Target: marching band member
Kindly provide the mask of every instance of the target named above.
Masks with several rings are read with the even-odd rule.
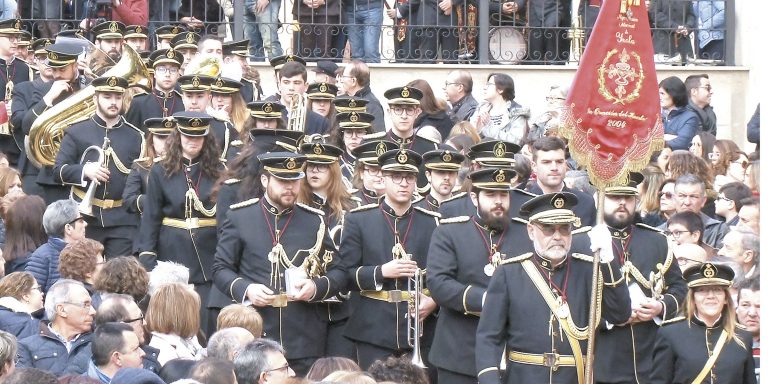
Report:
[[[162,118],[171,116],[175,113],[184,110],[184,104],[180,95],[176,88],[177,82],[180,76],[180,69],[184,57],[177,51],[171,49],[155,50],[150,55],[151,66],[153,70],[153,87],[151,92],[135,95],[125,115],[126,121],[144,130],[143,122],[150,118]]]
[[[423,157],[426,176],[429,183],[429,191],[427,195],[416,203],[416,205],[434,212],[438,212],[441,203],[451,197],[456,186],[459,171],[466,156],[454,151],[444,150],[436,150],[424,153]]]
[[[146,138],[145,156],[134,161],[127,179],[123,195],[124,204],[127,208],[129,212],[140,216],[144,210],[144,199],[147,192],[147,187],[149,172],[153,164],[160,161],[165,152],[165,147],[168,137],[176,128],[176,121],[171,117],[162,118],[162,117],[147,119],[144,124],[145,128],[148,132]]]
[[[372,124],[374,116],[364,112],[340,112],[336,114],[334,126],[330,135],[329,141],[338,147],[343,149],[340,161],[343,179],[348,189],[352,189],[352,180],[355,169],[356,158],[353,154],[354,149],[360,145],[365,135],[372,133],[373,129]]]
[[[380,156],[386,152],[398,148],[397,144],[391,141],[383,139],[382,140],[369,138],[353,150],[353,154],[356,158],[355,169],[351,182],[354,189],[350,192],[364,205],[377,203],[379,198],[383,195],[386,187],[383,180],[382,171],[378,161]]]

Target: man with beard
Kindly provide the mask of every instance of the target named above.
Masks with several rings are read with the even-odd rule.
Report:
[[[476,366],[479,383],[584,383],[584,367],[592,286],[593,257],[571,251],[573,224],[579,221],[571,209],[579,202],[574,194],[565,191],[538,196],[523,204],[520,210],[521,218],[528,220],[527,229],[535,251],[505,259],[493,275],[486,291],[477,331],[476,350]],[[600,269],[602,285],[598,286],[602,317],[612,324],[622,324],[628,321],[632,313],[628,289],[621,281],[620,268],[617,258],[613,257],[610,234],[604,225],[591,229],[590,236],[594,250],[600,250]],[[502,355],[506,362],[506,377],[500,377],[500,359]]]
[[[92,31],[95,37],[95,43],[96,47],[106,54],[116,63],[119,61],[122,55],[123,47],[123,39],[126,29],[126,25],[118,21],[105,21],[93,27]]]
[[[183,56],[178,52],[172,49],[160,49],[151,53],[150,58],[151,65],[154,72],[154,86],[151,93],[144,93],[134,96],[126,113],[125,118],[128,122],[146,132],[144,121],[150,118],[164,118],[184,110],[184,104],[180,94],[175,88],[180,75]]]
[[[17,52],[25,48],[21,48],[19,41],[22,35],[22,20],[14,19],[0,21],[0,101],[4,101],[2,107],[6,115],[5,119],[8,131],[20,128],[20,124],[14,128],[12,118],[12,97],[14,86],[32,80],[32,74],[29,66],[21,59],[16,58]],[[23,146],[23,140],[20,148],[13,136],[1,135],[0,140],[0,149],[8,158],[10,167],[17,167],[20,150]]]
[[[652,369],[652,357],[656,333],[662,322],[674,318],[681,307],[688,289],[677,262],[668,246],[667,238],[658,230],[640,223],[634,225],[639,193],[637,186],[643,182],[642,174],[632,172],[627,185],[606,188],[603,218],[611,233],[613,250],[621,269],[624,279],[620,284],[628,287],[632,300],[632,315],[627,322],[618,324],[603,320],[596,338],[595,383],[642,383],[649,382]]]
[[[436,319],[432,314],[437,306],[433,299],[425,295],[426,291],[412,292],[406,291],[409,278],[413,278],[417,272],[422,274],[426,264],[430,238],[438,223],[439,214],[412,205],[412,197],[415,190],[418,170],[422,160],[420,154],[407,149],[394,149],[381,154],[378,159],[385,185],[385,194],[377,203],[365,205],[350,211],[345,218],[344,230],[340,247],[340,256],[348,268],[348,277],[352,290],[360,292],[352,297],[354,311],[348,321],[345,335],[356,343],[358,354],[358,362],[361,367],[369,367],[375,360],[385,360],[388,356],[414,353],[407,336],[407,316],[419,316],[410,320],[422,322],[424,332],[421,338],[421,356],[428,356]],[[414,312],[410,306],[416,294],[420,295],[420,306]]]
[[[490,167],[473,172],[469,176],[473,186],[469,195],[477,211],[471,216],[462,216],[441,220],[441,225],[434,231],[427,261],[427,285],[434,299],[441,308],[429,361],[437,367],[438,382],[442,384],[477,383],[475,364],[475,337],[486,290],[491,277],[504,258],[515,255],[520,244],[528,242],[524,224],[509,219],[511,181],[515,176],[513,169]],[[515,231],[513,227],[519,227],[524,230]]]
[[[79,45],[68,43],[56,43],[46,47],[47,57],[44,65],[52,68],[53,81],[45,94],[29,108],[22,121],[22,128],[25,135],[29,135],[33,122],[45,111],[80,90],[84,82],[78,70],[77,57],[82,53],[82,49]],[[25,191],[33,191],[42,189],[40,192],[48,205],[54,201],[68,198],[69,189],[63,186],[55,180],[50,166],[44,166],[39,169],[31,165],[24,168]],[[33,178],[37,185],[27,189],[27,185],[32,184]]]
[[[304,172],[305,156],[286,152],[272,152],[258,156],[263,168],[259,179],[266,194],[260,199],[255,198],[232,205],[220,233],[213,267],[214,281],[218,288],[236,302],[258,307],[264,321],[265,337],[277,340],[287,352],[288,362],[298,375],[304,376],[317,358],[324,357],[327,321],[318,315],[324,309],[319,302],[336,294],[346,286],[345,272],[324,223],[323,212],[296,202]]]
[[[122,194],[132,164],[135,160],[144,156],[144,137],[140,129],[126,122],[121,113],[124,93],[128,85],[127,80],[116,76],[94,78],[92,85],[95,90],[93,101],[96,106],[96,113],[89,119],[72,125],[65,132],[56,160],[53,171],[55,181],[72,187],[72,197],[77,201],[84,199],[89,188],[96,182],[95,196],[92,200],[93,215],[84,216],[88,225],[86,233],[87,237],[101,242],[104,246],[104,256],[108,259],[113,257],[131,254],[134,234],[138,225],[138,217],[128,212],[127,207],[123,205]],[[104,160],[99,163],[96,151],[86,149],[91,146],[101,147],[104,153]]]
[[[437,212],[441,203],[445,200],[451,197],[456,186],[459,171],[464,160],[465,156],[457,152],[448,150],[436,150],[424,153],[423,158],[426,176],[430,186],[428,194],[422,199],[417,202],[416,205],[433,212]]]

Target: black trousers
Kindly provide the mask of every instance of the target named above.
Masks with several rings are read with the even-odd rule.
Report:
[[[93,219],[86,219],[88,225],[86,228],[86,236],[91,239],[98,241],[104,245],[104,257],[108,260],[120,256],[127,256],[132,254],[133,246],[133,239],[138,230],[136,226],[128,226],[128,225],[108,227],[101,227],[97,225]]]
[[[439,384],[475,384],[479,381],[476,376],[470,376],[447,370],[443,369],[437,368],[437,376]]]
[[[288,359],[289,365],[296,375],[296,377],[305,377],[307,374],[310,368],[319,357],[308,357],[310,358]]]
[[[355,343],[350,339],[346,338],[343,334],[347,323],[347,319],[343,319],[341,320],[328,322],[326,344],[326,356],[333,357],[345,357],[354,360],[356,357],[356,352]]]

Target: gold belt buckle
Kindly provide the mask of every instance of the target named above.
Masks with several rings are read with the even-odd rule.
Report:
[[[199,219],[195,217],[191,218],[188,218],[186,219],[188,227],[189,229],[199,228]]]
[[[102,200],[102,208],[109,209],[113,208],[114,206],[115,200],[111,199],[105,199],[107,200]]]
[[[388,300],[389,298],[388,302],[393,303],[398,303],[403,301],[403,292],[400,290],[391,290],[393,291],[389,291]]]
[[[280,293],[276,295],[275,294],[275,299],[272,301],[271,306],[277,308],[286,307],[288,302],[288,298],[286,293]]]
[[[560,356],[558,353],[554,352],[549,352],[551,353],[545,353],[543,354],[544,360],[544,366],[550,367],[554,371],[558,370],[559,364],[559,360]]]

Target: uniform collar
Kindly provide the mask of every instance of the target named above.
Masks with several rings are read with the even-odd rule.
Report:
[[[364,187],[361,188],[361,193],[365,196],[366,196],[374,200],[377,200],[379,196],[378,197],[375,191],[372,191]]]
[[[562,260],[556,265],[555,265],[549,260],[545,258],[540,256],[536,253],[534,253],[533,262],[543,269],[550,271],[553,271],[562,267],[567,259],[568,256]]]
[[[414,134],[410,136],[407,138],[402,138],[394,133],[391,129],[388,133],[389,138],[396,143],[400,145],[409,144],[415,139],[415,131],[414,129]]]
[[[199,163],[199,156],[194,159],[188,159],[182,156],[182,162],[185,167],[189,167],[195,165]]]
[[[261,200],[263,205],[266,209],[269,212],[273,215],[277,216],[284,215],[291,212],[293,208],[293,206],[292,206],[281,211],[280,209],[271,203],[266,195],[265,195],[263,199]]]
[[[475,223],[481,228],[487,232],[495,231],[495,233],[503,232],[505,231],[507,227],[501,228],[502,229],[497,228],[493,228],[487,225],[484,219],[477,213],[475,213],[474,218]]]
[[[112,129],[120,127],[122,124],[123,120],[122,116],[120,116],[117,122],[114,126],[110,127],[107,126],[105,121],[100,117],[96,114],[92,115],[92,120],[100,127],[107,129]]]
[[[164,98],[170,98],[174,96],[175,90],[173,90],[166,92],[159,90],[156,88],[153,89],[153,94],[159,97]]]
[[[425,200],[428,205],[435,208],[439,208],[440,204],[440,202],[434,197],[430,193],[426,195]]]
[[[386,199],[382,199],[380,204],[381,208],[385,213],[394,218],[398,218],[405,217],[410,215],[413,209],[413,205],[411,204],[404,214],[400,216],[397,215],[392,207],[391,207],[386,203]]]
[[[319,208],[321,208],[325,206],[326,202],[327,199],[313,192],[311,197],[312,201],[314,207]]]
[[[631,234],[632,230],[632,226],[631,225],[621,229],[614,228],[609,226],[610,227],[608,227],[612,237],[616,239],[624,240],[628,239]]]
[[[694,314],[691,318],[691,322],[693,323],[709,329],[714,328],[718,328],[722,326],[723,319],[722,314],[711,328],[704,322],[700,319],[698,318],[696,314]]]

